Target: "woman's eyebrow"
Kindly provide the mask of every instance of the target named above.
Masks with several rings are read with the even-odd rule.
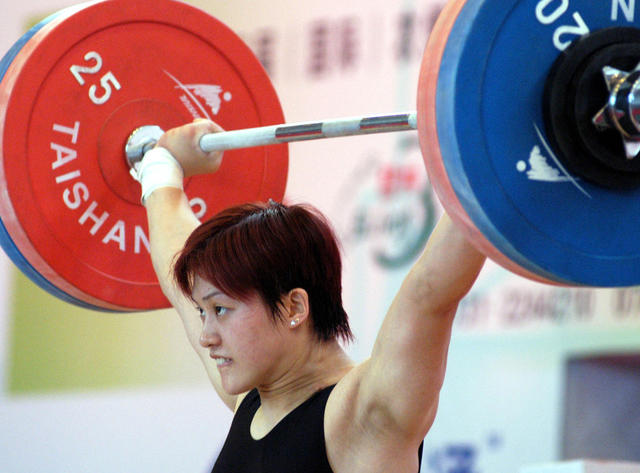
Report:
[[[202,298],[202,301],[205,301],[213,297],[220,296],[224,294],[219,291],[215,290],[213,291]]]

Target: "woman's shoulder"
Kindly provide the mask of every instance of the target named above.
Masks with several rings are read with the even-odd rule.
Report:
[[[327,454],[333,466],[344,464],[344,459],[348,458],[351,454],[359,451],[358,446],[361,442],[359,431],[362,427],[358,419],[363,409],[359,399],[362,381],[362,376],[366,369],[366,362],[354,366],[337,384],[329,396],[325,409],[324,422],[325,443],[327,450]]]
[[[350,418],[354,413],[353,409],[358,401],[358,394],[361,388],[363,375],[367,368],[368,360],[352,367],[335,385],[329,396],[325,412],[325,422],[330,421],[344,419],[345,417]]]
[[[418,455],[418,444],[414,445],[401,435],[397,435],[392,426],[386,422],[385,407],[379,404],[376,397],[367,386],[372,369],[369,359],[357,365],[337,383],[327,402],[324,419],[325,443],[329,460],[335,471],[359,472],[363,471],[372,472],[396,470],[401,471],[411,471],[413,464],[417,467]],[[391,461],[389,451],[397,452]]]

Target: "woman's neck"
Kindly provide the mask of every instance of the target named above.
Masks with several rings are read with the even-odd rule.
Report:
[[[296,357],[291,362],[289,368],[283,376],[268,385],[257,386],[261,399],[261,414],[268,423],[279,420],[305,401],[316,392],[328,386],[335,384],[352,369],[354,365],[337,341],[310,343],[300,350]]]

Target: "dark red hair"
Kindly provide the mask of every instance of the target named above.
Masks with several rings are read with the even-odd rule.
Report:
[[[174,264],[174,275],[177,285],[184,294],[191,296],[196,275],[201,277],[229,296],[243,301],[257,292],[269,309],[274,321],[278,319],[280,313],[279,306],[282,296],[295,288],[303,288],[308,292],[313,329],[318,338],[325,341],[338,337],[346,341],[353,338],[342,302],[342,264],[336,237],[326,218],[316,209],[308,205],[285,205],[272,201],[268,203],[244,204],[223,211],[201,225],[190,235]]]

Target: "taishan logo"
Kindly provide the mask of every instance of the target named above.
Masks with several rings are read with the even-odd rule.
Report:
[[[194,118],[204,118],[211,119],[219,113],[223,101],[228,102],[232,100],[232,95],[229,91],[224,91],[220,85],[210,84],[185,84],[180,81],[174,76],[165,70],[165,74],[175,83],[175,88],[182,92],[180,100],[185,107]]]

